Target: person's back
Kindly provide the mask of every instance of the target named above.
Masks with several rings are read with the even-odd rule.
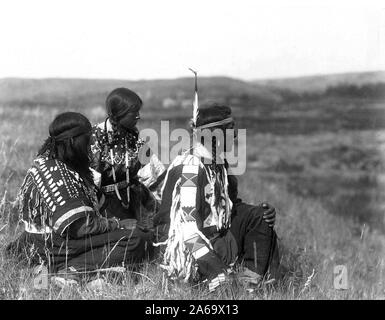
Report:
[[[124,230],[116,218],[106,218],[103,206],[99,200],[103,199],[100,192],[93,182],[93,174],[89,167],[90,161],[88,152],[91,134],[91,125],[86,117],[78,113],[68,112],[57,116],[50,126],[50,136],[43,145],[27,174],[19,193],[20,217],[25,226],[25,230],[17,241],[8,246],[9,253],[17,249],[22,256],[28,253],[28,259],[32,264],[46,263],[51,272],[67,272],[69,268],[74,272],[83,271],[91,271],[102,266],[110,266],[127,262],[141,262],[146,255],[145,246],[146,239],[150,241],[151,235],[135,228],[131,230]],[[105,251],[106,246],[114,249]]]
[[[187,281],[199,278],[208,280],[209,289],[214,290],[221,283],[226,282],[235,262],[242,262],[251,281],[257,282],[269,272],[274,275],[279,263],[275,232],[269,224],[268,217],[271,213],[275,216],[275,209],[267,205],[254,206],[243,203],[237,196],[237,187],[236,178],[228,174],[228,166],[226,162],[218,163],[216,156],[218,141],[213,140],[211,144],[213,150],[209,150],[200,142],[196,142],[191,149],[175,159],[168,169],[162,196],[162,203],[158,214],[154,220],[156,225],[169,225],[168,236],[165,242],[166,246],[163,258],[163,268],[167,270],[169,276],[174,279],[182,279]],[[214,129],[226,129],[228,125],[232,125],[231,111],[228,107],[214,106],[205,109],[201,109],[198,118],[198,128],[205,126]]]
[[[24,222],[25,230],[28,232],[41,234],[55,232],[62,235],[70,225],[80,217],[86,217],[89,211],[101,216],[94,202],[96,198],[96,190],[87,186],[79,174],[63,162],[57,159],[51,159],[44,155],[40,155],[33,161],[33,165],[28,171],[24,182],[20,190],[21,214],[21,221]]]

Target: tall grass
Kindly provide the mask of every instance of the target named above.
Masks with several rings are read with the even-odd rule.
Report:
[[[107,279],[107,284],[99,290],[91,289],[84,285],[62,289],[49,282],[48,289],[35,289],[33,285],[33,270],[13,258],[5,257],[2,249],[21,232],[21,228],[17,228],[17,213],[13,205],[17,190],[37,149],[47,134],[48,124],[60,110],[41,108],[30,109],[16,108],[10,109],[0,108],[1,115],[0,126],[0,226],[0,299],[192,299],[381,299],[385,298],[384,270],[385,236],[377,230],[366,224],[358,223],[352,217],[334,215],[320,200],[293,194],[286,183],[269,178],[250,166],[247,174],[239,179],[239,194],[245,202],[256,204],[266,200],[278,209],[276,229],[278,234],[281,261],[289,270],[281,282],[274,284],[263,284],[253,292],[247,291],[241,282],[227,287],[212,295],[203,287],[191,287],[185,284],[166,281],[156,261],[149,261],[143,264],[139,270],[129,270],[122,274],[111,273],[96,275]],[[333,286],[333,270],[336,265],[346,265],[348,273],[348,290],[336,290]],[[85,110],[84,113],[94,121],[100,120],[101,114]],[[284,140],[278,144],[283,148],[288,140]]]

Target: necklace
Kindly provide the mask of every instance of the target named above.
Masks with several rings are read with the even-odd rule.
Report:
[[[105,122],[105,131],[107,138],[109,149],[110,160],[114,185],[114,190],[117,197],[125,209],[129,209],[130,195],[130,176],[129,169],[134,159],[138,158],[139,149],[145,142],[141,139],[136,139],[135,145],[133,150],[129,148],[127,136],[124,137],[124,161],[125,165],[127,189],[126,188],[127,196],[127,204],[123,201],[119,190],[117,181],[115,168],[114,166],[116,162],[117,157],[120,164],[123,160],[119,156],[114,154],[114,147],[113,149],[114,141],[113,134],[108,132],[106,125],[108,117]]]

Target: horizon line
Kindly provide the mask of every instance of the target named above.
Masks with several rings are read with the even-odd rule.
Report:
[[[210,75],[200,76],[201,79],[208,78],[225,78],[243,81],[244,82],[273,81],[278,80],[288,80],[293,79],[319,77],[328,76],[349,75],[356,74],[385,73],[385,69],[376,69],[374,70],[356,71],[352,71],[329,73],[314,73],[291,76],[266,77],[260,78],[246,79],[229,75]],[[139,78],[135,79],[123,78],[112,78],[108,77],[104,78],[86,77],[64,77],[60,76],[38,77],[30,77],[10,76],[0,78],[0,80],[75,80],[108,81],[128,81],[132,82],[153,81],[166,81],[182,79],[187,79],[191,77],[185,77],[155,78]]]

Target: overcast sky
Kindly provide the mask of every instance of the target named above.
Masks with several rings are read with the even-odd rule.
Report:
[[[160,0],[154,1],[132,0],[65,0],[61,1],[45,0],[0,0],[0,77],[30,77],[35,78],[56,77],[105,78],[136,79],[169,78],[191,76],[188,67],[196,68],[201,76],[224,75],[244,79],[270,78],[355,71],[385,70],[385,1],[368,0],[328,1],[293,0],[289,1],[223,0]]]

